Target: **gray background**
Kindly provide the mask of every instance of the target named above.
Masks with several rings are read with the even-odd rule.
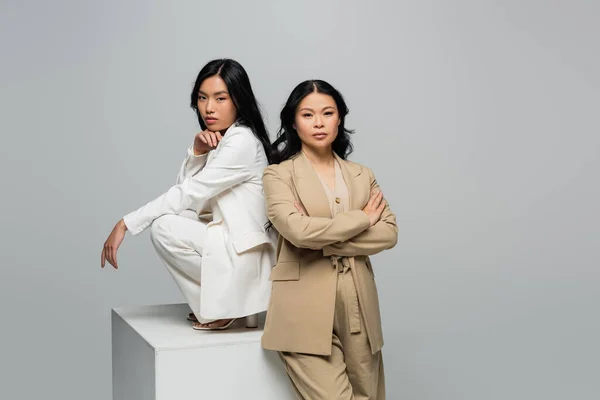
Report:
[[[1,284],[2,342],[0,399],[60,398],[97,400],[110,398],[110,307],[183,301],[175,285],[153,252],[147,232],[136,238],[127,235],[119,254],[121,270],[100,269],[101,246],[118,218],[163,192],[173,183],[181,161],[198,127],[187,100],[194,78],[204,62],[217,57],[234,57],[246,67],[274,135],[280,109],[295,83],[316,77],[328,80],[342,91],[352,109],[347,123],[356,130],[354,160],[372,167],[398,219],[400,234],[398,247],[374,257],[384,319],[386,372],[390,400],[592,399],[598,397],[600,360],[599,283],[600,126],[598,122],[600,7],[596,0],[414,1],[180,1],[2,1],[0,8],[1,83],[2,271]]]

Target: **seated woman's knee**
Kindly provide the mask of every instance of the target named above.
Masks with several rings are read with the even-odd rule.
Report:
[[[169,230],[168,226],[173,215],[163,215],[153,221],[150,227],[150,238],[154,244],[161,243],[168,239],[170,235],[169,234]]]

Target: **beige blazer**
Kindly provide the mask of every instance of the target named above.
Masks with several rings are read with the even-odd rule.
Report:
[[[368,256],[393,247],[397,241],[397,228],[395,216],[387,204],[379,221],[371,227],[367,216],[362,210],[368,201],[371,193],[378,185],[371,170],[359,164],[343,160],[336,156],[349,192],[349,211],[332,218],[329,201],[316,173],[304,153],[300,153],[289,160],[266,168],[263,177],[263,183],[269,218],[280,235],[277,248],[277,263],[271,272],[272,289],[262,341],[262,345],[265,349],[323,355],[330,355],[336,291],[337,272],[332,254],[347,257],[352,269],[364,323],[372,352],[376,353],[383,345],[383,340],[377,291],[372,267]],[[308,215],[304,216],[294,207],[294,202],[302,203]]]

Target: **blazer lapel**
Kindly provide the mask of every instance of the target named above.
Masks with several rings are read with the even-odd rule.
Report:
[[[292,177],[298,196],[309,216],[314,217],[332,218],[327,195],[314,169],[302,151],[293,159],[293,165],[294,169]]]
[[[370,186],[369,188],[369,181],[366,188],[363,181],[363,177],[361,169],[359,165],[344,160],[334,152],[334,156],[338,162],[348,190],[349,200],[349,210],[362,209],[369,199]]]
[[[218,148],[219,143],[217,143],[217,147],[214,149],[209,151],[207,158],[206,164],[210,163],[209,162],[213,157]],[[236,120],[222,135],[224,138],[228,132],[233,128],[237,126],[238,126],[238,124]]]

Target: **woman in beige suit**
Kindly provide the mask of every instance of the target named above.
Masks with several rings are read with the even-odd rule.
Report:
[[[397,229],[395,217],[384,199],[371,170],[361,165],[345,160],[352,148],[348,131],[344,126],[347,107],[340,93],[328,83],[320,80],[309,80],[301,83],[294,89],[281,113],[281,127],[275,145],[277,151],[275,164],[266,168],[263,179],[269,219],[280,235],[277,252],[277,263],[271,272],[272,290],[262,342],[263,348],[279,351],[299,398],[314,400],[360,399],[381,400],[386,398],[381,350],[383,342],[377,291],[369,256],[393,247],[397,241]]]

